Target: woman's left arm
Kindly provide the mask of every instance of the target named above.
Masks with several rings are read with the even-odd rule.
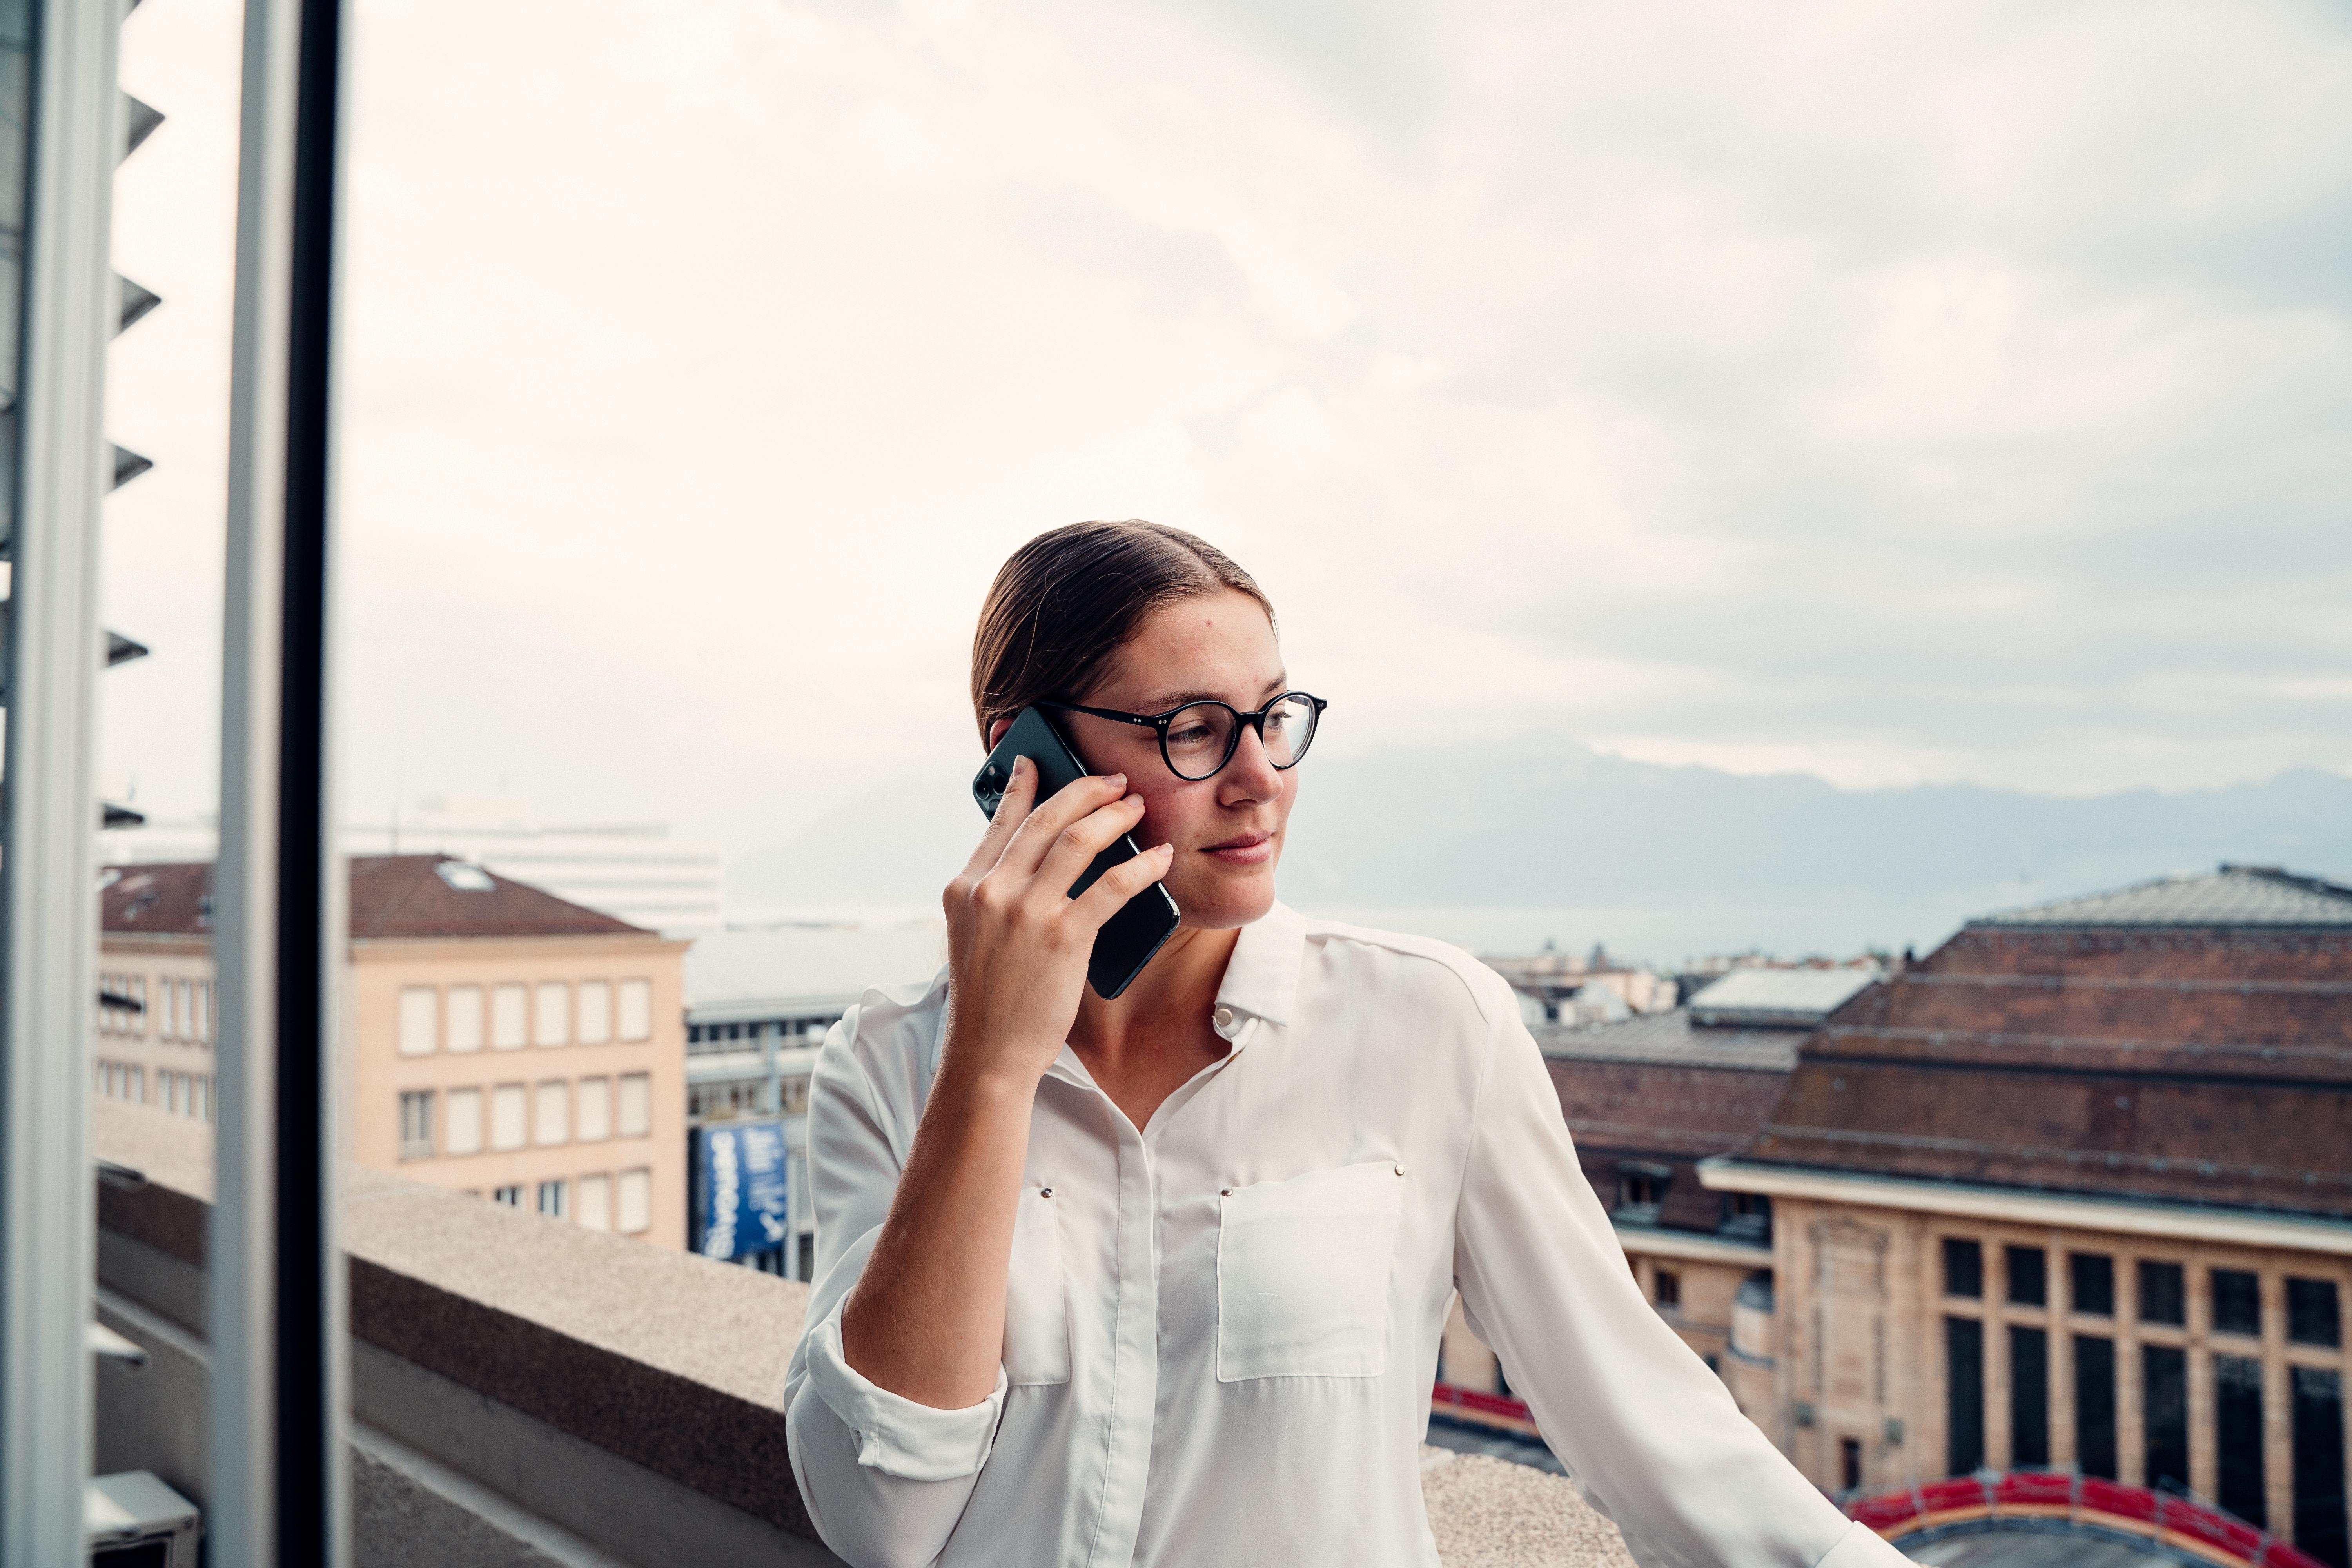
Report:
[[[1550,1446],[1590,1498],[1614,1520],[1643,1568],[1889,1568],[1908,1561],[1865,1526],[1846,1520],[1740,1412],[1718,1379],[1654,1312],[1637,1287],[1612,1227],[1578,1163],[1553,1084],[1507,989],[1497,978],[1485,1001],[1491,1032],[1457,1218],[1454,1273],[1469,1316],[1497,1352]]]

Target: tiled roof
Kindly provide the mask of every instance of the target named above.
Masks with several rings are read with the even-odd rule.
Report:
[[[1793,1030],[1694,1027],[1690,1011],[1680,1009],[1668,1013],[1638,1016],[1593,1027],[1544,1026],[1532,1031],[1544,1056],[1558,1060],[1607,1061],[1785,1073],[1793,1068],[1802,1035]]]
[[[1697,1023],[1755,1024],[1801,1027],[1817,1025],[1830,1013],[1879,977],[1875,968],[1775,969],[1736,969],[1692,995],[1688,1005]]]
[[[2214,873],[2169,875],[2118,889],[2002,912],[1968,922],[1978,927],[2032,926],[2352,926],[2352,889],[2315,877],[2290,874],[2277,868],[2222,864]]]
[[[103,868],[100,890],[101,930],[109,933],[210,935],[212,862],[128,865]]]
[[[652,933],[593,910],[442,855],[354,857],[350,860],[350,939],[356,941],[432,938],[478,938]],[[213,934],[212,863],[133,864],[106,868],[100,892],[102,930],[111,933]]]
[[[1796,1071],[1745,1157],[1777,1163],[2145,1200],[2209,1204],[2352,1218],[2352,927],[2296,917],[2267,923],[2228,924],[2206,915],[2168,925],[2146,919],[1970,924],[1920,963],[1857,997],[1804,1041]],[[2169,879],[2114,896],[2120,901],[2144,894],[2158,908],[2210,910],[2231,883],[2286,903],[2342,896],[2308,879],[2227,871],[2215,878]]]

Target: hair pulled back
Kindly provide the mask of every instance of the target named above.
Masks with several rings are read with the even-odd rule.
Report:
[[[970,689],[983,745],[992,723],[1039,701],[1078,700],[1092,687],[1106,665],[1151,612],[1161,605],[1229,589],[1247,595],[1274,617],[1272,605],[1252,577],[1226,554],[1188,531],[1139,520],[1079,522],[1050,530],[1024,543],[1001,568],[982,605],[973,644]]]

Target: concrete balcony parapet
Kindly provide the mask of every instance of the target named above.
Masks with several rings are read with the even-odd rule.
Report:
[[[347,1172],[343,1233],[350,1263],[354,1560],[363,1568],[428,1562],[452,1568],[703,1568],[710,1563],[799,1568],[840,1562],[816,1540],[790,1471],[782,1409],[785,1373],[805,1310],[805,1286],[374,1172]],[[100,1184],[99,1320],[150,1352],[146,1368],[98,1364],[99,1470],[150,1469],[201,1505],[206,1496],[205,1271],[213,1182],[210,1127],[152,1109],[100,1100],[93,1109],[98,1157],[144,1173],[145,1184]],[[1493,1459],[1438,1456],[1423,1471],[1433,1531],[1447,1568],[1630,1564],[1615,1532],[1559,1477]]]

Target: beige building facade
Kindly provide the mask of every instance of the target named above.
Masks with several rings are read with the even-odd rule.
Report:
[[[683,942],[674,942],[443,856],[366,857],[353,860],[344,1060],[345,1147],[357,1163],[580,1225],[682,1247],[687,1226]],[[95,1073],[99,1092],[208,1120],[213,1116],[215,1001],[207,864],[118,867],[105,890]]]

